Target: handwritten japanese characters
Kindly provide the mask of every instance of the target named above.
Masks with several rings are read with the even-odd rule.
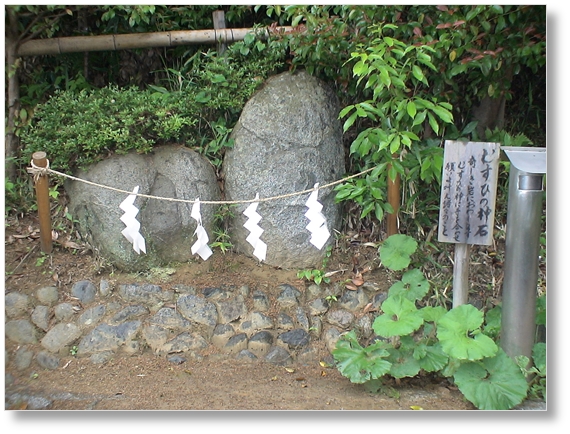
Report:
[[[500,154],[500,144],[485,142],[461,142],[448,140],[445,144],[439,222],[438,241],[443,242],[488,245],[492,244],[494,221],[496,189],[498,173],[498,165]]]

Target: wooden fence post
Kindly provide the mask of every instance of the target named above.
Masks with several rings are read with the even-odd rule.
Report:
[[[213,21],[214,29],[225,29],[226,27],[225,18],[225,14],[223,10],[213,11]],[[218,47],[217,45],[218,54],[223,54],[223,53],[226,49],[226,44],[222,42],[218,41]]]
[[[392,206],[394,213],[386,213],[386,218],[387,228],[386,232],[388,237],[395,234],[399,234],[398,220],[398,216],[400,201],[400,174],[396,172],[396,177],[393,181],[388,174],[387,178],[387,197],[388,203]],[[388,164],[388,173],[389,173],[392,166],[391,164]]]
[[[49,179],[47,175],[43,174],[36,174],[34,178],[40,229],[41,251],[49,255],[52,251],[52,234],[49,197]],[[40,168],[45,168],[49,165],[44,151],[39,151],[32,154],[33,164]]]

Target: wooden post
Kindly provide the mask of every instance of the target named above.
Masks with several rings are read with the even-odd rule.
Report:
[[[225,14],[223,10],[213,11],[213,21],[214,29],[224,29],[226,28],[225,19]],[[218,54],[223,54],[223,53],[226,49],[226,44],[222,42],[218,42],[217,49],[218,47]]]
[[[34,177],[40,228],[41,251],[49,255],[52,251],[52,234],[49,198],[49,180],[47,175],[38,175]],[[32,154],[33,164],[36,166],[42,168],[46,168],[48,164],[45,152],[39,151]]]
[[[398,222],[398,215],[400,199],[400,174],[397,172],[396,177],[393,181],[388,174],[387,179],[387,198],[389,203],[392,207],[394,212],[386,214],[387,230],[387,236],[390,236],[399,233]],[[391,164],[388,164],[388,173],[390,172]]]
[[[458,243],[455,246],[453,276],[453,308],[468,303],[469,283],[468,276],[469,278],[470,248],[470,244]]]

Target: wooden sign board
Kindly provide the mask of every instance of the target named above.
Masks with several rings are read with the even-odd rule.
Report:
[[[493,236],[496,190],[498,174],[498,164],[500,156],[500,144],[487,142],[464,142],[447,140],[445,143],[439,221],[438,241],[442,242],[485,245],[492,245]]]

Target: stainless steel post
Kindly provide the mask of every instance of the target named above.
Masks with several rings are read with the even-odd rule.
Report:
[[[536,306],[541,224],[541,217],[543,206],[543,175],[546,171],[546,153],[544,148],[517,148],[505,147],[504,150],[511,162],[509,181],[505,259],[502,301],[501,346],[510,357],[521,355],[531,358],[536,332]]]

